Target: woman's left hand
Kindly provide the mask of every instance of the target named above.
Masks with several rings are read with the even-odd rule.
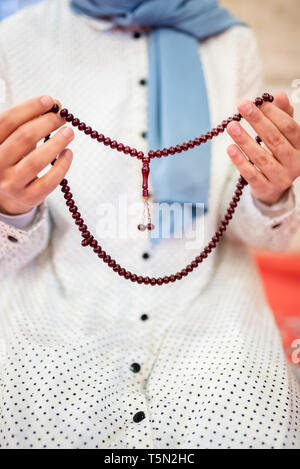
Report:
[[[238,110],[259,136],[267,148],[261,147],[242,127],[238,122],[231,122],[227,127],[228,134],[232,137],[236,144],[230,145],[227,150],[228,154],[240,173],[250,185],[253,196],[266,204],[271,205],[277,202],[300,174],[300,126],[293,118],[293,109],[285,92],[280,92],[275,95],[273,103],[265,102],[259,107],[249,101],[244,101],[239,105]]]

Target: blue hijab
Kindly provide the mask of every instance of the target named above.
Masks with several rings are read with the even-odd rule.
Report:
[[[150,149],[159,149],[185,142],[200,135],[210,129],[210,120],[207,93],[201,60],[199,54],[198,43],[239,23],[226,9],[219,7],[217,0],[71,0],[71,6],[76,12],[96,17],[110,17],[114,23],[121,25],[150,25],[152,29],[149,46],[148,115],[148,141]],[[156,201],[161,202],[202,203],[207,210],[210,175],[210,142],[206,144],[189,151],[183,155],[178,154],[172,157],[152,160],[150,175]]]

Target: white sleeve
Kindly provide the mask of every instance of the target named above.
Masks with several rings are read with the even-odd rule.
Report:
[[[48,243],[50,230],[50,221],[46,203],[43,203],[36,211],[34,218],[28,227],[21,229],[1,221],[0,222],[0,276],[14,274],[19,270],[24,267],[36,258],[46,247]]]
[[[244,189],[243,194],[227,230],[226,235],[242,242],[252,247],[278,251],[283,251],[288,248],[300,222],[300,202],[293,188],[289,190],[284,198],[278,203],[272,206],[268,206],[256,200],[251,194],[250,186],[248,184]],[[232,185],[228,191],[232,195],[237,178],[236,176]]]
[[[3,222],[13,227],[22,229],[26,228],[30,226],[34,219],[36,214],[37,208],[33,208],[33,209],[26,213],[25,214],[12,216],[1,213],[0,214],[0,222]]]

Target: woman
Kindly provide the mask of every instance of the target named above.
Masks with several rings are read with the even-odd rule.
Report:
[[[259,60],[252,32],[212,1],[167,2],[124,0],[117,2],[78,0],[72,2],[53,0],[25,10],[1,24],[1,75],[6,84],[6,109],[1,115],[0,139],[1,189],[0,193],[1,327],[2,358],[1,363],[1,447],[15,448],[299,448],[299,388],[285,360],[278,332],[264,299],[248,247],[285,249],[297,224],[297,202],[291,185],[300,172],[300,130],[292,115],[292,108],[285,93],[278,93],[273,103],[264,103],[260,109],[250,102],[261,93]],[[209,240],[232,196],[239,173],[249,182],[222,243],[187,279],[159,287],[133,284],[119,277],[93,254],[92,250],[84,250],[57,187],[66,173],[83,216],[96,231],[102,202],[118,205],[120,196],[126,196],[129,208],[136,202],[139,193],[141,162],[101,147],[81,133],[68,130],[59,114],[47,113],[57,99],[96,130],[145,152],[150,147],[173,144],[194,136],[215,126],[238,109],[248,123],[249,134],[236,122],[229,124],[227,132],[214,139],[201,158],[184,156],[176,167],[164,160],[151,163],[151,190],[156,201],[205,202],[205,241]],[[152,241],[141,235],[135,239],[119,236],[102,239],[106,251],[126,268],[141,275],[162,276],[182,269],[202,248],[186,248],[186,238]],[[182,180],[193,186],[195,173],[200,181],[186,198]],[[36,142],[62,126],[52,139],[35,149]],[[59,153],[61,158],[41,178],[36,177]],[[252,137],[257,133],[267,146],[261,148]]]

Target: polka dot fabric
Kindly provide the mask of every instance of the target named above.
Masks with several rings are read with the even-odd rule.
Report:
[[[296,207],[275,219],[262,214],[253,203],[250,193],[246,190],[227,236],[214,254],[185,281],[158,289],[133,285],[118,277],[82,246],[57,190],[40,208],[31,227],[21,230],[0,222],[0,448],[111,448],[300,448],[299,413],[299,386],[286,362],[272,314],[266,304],[246,244],[282,249],[291,237],[296,221]],[[77,17],[68,11],[67,2],[53,0],[25,10],[1,24],[0,43],[3,51],[1,73],[7,84],[7,105],[14,104],[34,95],[51,93],[94,127],[145,151],[147,87],[138,83],[147,77],[147,37],[112,31],[101,23]],[[252,33],[244,27],[237,27],[201,45],[199,49],[204,62],[213,126],[230,114],[242,97],[261,94],[256,85],[258,74],[256,48]],[[117,204],[119,194],[126,194],[130,205],[135,203],[139,189],[140,164],[101,149],[78,134],[72,146],[75,157],[68,177],[75,197],[91,228],[98,223],[97,208],[102,201]],[[102,242],[127,268],[154,275],[178,271],[200,248],[185,249],[185,239],[165,242],[153,249],[143,237],[134,240],[106,239]],[[209,238],[230,196],[237,177],[225,156],[227,137],[223,135],[212,147],[212,177],[209,216],[205,216],[205,237]],[[281,226],[272,231],[274,220]],[[68,84],[64,78],[72,73],[72,78]],[[39,20],[48,17],[46,25]]]
[[[2,363],[1,412],[1,448],[242,448],[299,448],[299,387],[284,360],[279,337],[275,330],[272,318],[260,298],[254,298],[251,291],[258,286],[252,281],[245,287],[242,312],[234,307],[235,290],[242,283],[223,278],[220,270],[216,275],[216,279],[186,311],[148,311],[148,320],[141,320],[140,311],[132,310],[130,322],[120,316],[113,321],[109,320],[109,312],[101,311],[88,320],[87,314],[81,314],[81,324],[71,320],[71,310],[67,315],[67,302],[57,307],[57,314],[37,318],[33,315],[14,315],[16,322],[6,342],[5,359]],[[246,276],[237,259],[231,267],[246,281]],[[132,363],[138,363],[141,369],[135,374],[131,368]],[[142,412],[145,417],[136,423],[135,415]],[[223,263],[230,260],[225,258],[233,253],[221,253]],[[108,321],[105,329],[100,323],[100,319]]]

